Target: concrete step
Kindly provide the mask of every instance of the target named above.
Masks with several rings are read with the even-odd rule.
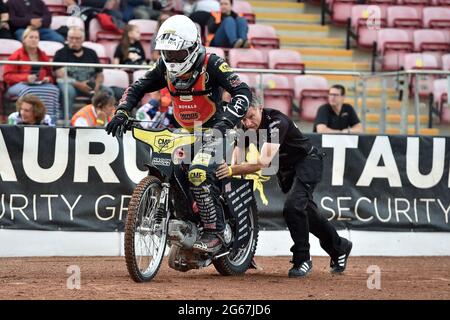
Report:
[[[437,128],[423,128],[419,129],[419,134],[422,135],[432,135],[432,136],[436,135],[440,135],[440,130]],[[389,127],[387,128],[386,129],[386,134],[401,134],[401,132],[400,128],[394,127]],[[366,127],[365,133],[373,134],[377,134],[381,132],[380,131],[378,127]],[[415,133],[415,129],[411,127],[407,129],[408,133],[408,135],[414,135]]]
[[[284,23],[288,22],[292,23],[303,24],[320,23],[320,15],[315,14],[293,13],[268,12],[267,12],[255,12],[256,18],[256,23],[272,22],[275,23]]]
[[[366,91],[366,96],[381,99],[381,93],[382,89],[380,88],[367,88]],[[398,92],[393,88],[387,88],[386,93],[387,98],[389,98],[394,99],[398,97]],[[356,95],[354,94],[359,94],[359,91],[355,93],[354,87],[350,88],[347,88],[347,94],[346,92],[347,97],[352,96]]]
[[[302,59],[306,69],[327,70],[339,70],[354,71],[352,70],[361,71],[367,71],[371,69],[369,63],[365,62],[342,61],[309,61],[305,59]]]
[[[345,44],[345,39],[341,38],[324,37],[302,36],[288,36],[280,35],[280,46],[289,47],[323,47],[340,48],[344,48]]]
[[[366,105],[367,109],[381,109],[382,103],[381,99],[377,98],[370,98],[366,99]],[[388,99],[387,102],[388,109],[401,109],[401,101]],[[358,99],[358,108],[362,108],[362,99]],[[348,103],[354,103],[354,100],[348,99],[344,100]]]
[[[269,25],[275,28],[276,31],[279,36],[283,35],[286,36],[306,36],[327,37],[329,33],[329,26],[323,26],[319,24],[307,24],[285,23],[275,23],[265,22],[261,24]]]
[[[248,1],[252,6],[254,13],[265,12],[275,12],[290,13],[288,12],[303,13],[305,8],[304,3],[293,2],[279,1],[281,2],[275,1]]]
[[[386,117],[386,122],[389,123],[393,123],[400,124],[401,122],[401,115],[399,114],[387,114]],[[380,114],[378,113],[370,113],[366,114],[366,120],[367,122],[378,123],[380,122]],[[419,115],[419,120],[421,124],[427,124],[429,119],[428,115]],[[415,115],[408,115],[408,123],[411,124],[415,124],[415,119],[416,119]]]

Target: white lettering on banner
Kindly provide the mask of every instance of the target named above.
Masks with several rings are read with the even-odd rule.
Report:
[[[73,210],[77,204],[80,199],[81,199],[82,195],[78,195],[78,196],[75,201],[73,205],[70,205],[70,204],[64,195],[61,195],[62,200],[65,202],[70,211],[70,220],[72,221],[74,220],[73,215]]]
[[[128,211],[128,205],[130,198],[131,200],[131,195],[122,195],[121,199],[120,204],[119,220],[122,220],[122,215],[123,211]],[[125,204],[125,199],[129,200],[127,204]]]
[[[388,198],[383,200],[376,198],[370,199],[366,197],[362,197],[355,199],[352,197],[338,197],[334,198],[326,196],[320,200],[320,204],[323,210],[332,214],[327,220],[352,220],[352,218],[343,218],[342,213],[347,210],[351,213],[354,212],[354,216],[358,221],[367,222],[376,219],[381,222],[386,223],[400,222],[400,215],[405,216],[407,221],[413,223],[426,222],[431,224],[431,219],[430,212],[437,212],[439,211],[443,213],[446,225],[449,223],[450,201],[448,207],[444,207],[441,199],[427,198],[415,198],[411,199],[401,198]],[[340,201],[350,201],[351,204],[349,208],[343,208]],[[368,213],[368,218],[361,217],[361,211]],[[363,210],[361,210],[362,203],[369,204],[364,206]],[[435,208],[429,208],[434,204]],[[437,219],[438,215],[432,216]],[[379,213],[381,212],[383,216]]]
[[[136,149],[137,141],[133,138],[131,134],[124,134],[123,137],[123,146],[124,162],[124,166],[128,176],[134,183],[138,183],[147,175],[147,171],[141,171],[136,165]],[[150,153],[148,157],[150,157]]]
[[[407,139],[407,150],[406,155],[407,159],[406,172],[409,180],[415,187],[423,189],[434,187],[439,183],[444,172],[445,154],[442,150],[445,150],[445,138],[433,138],[433,147],[432,168],[430,173],[426,175],[421,174],[419,167],[420,152],[419,147],[419,137],[412,137]]]
[[[371,216],[369,218],[365,219],[359,216],[358,207],[359,209],[359,204],[361,201],[365,201],[371,203],[373,202],[369,199],[365,197],[360,197],[356,202],[354,210],[356,218],[361,221],[366,222],[367,222],[373,219],[375,217]]]
[[[322,146],[325,148],[333,148],[333,156],[332,175],[331,184],[334,186],[341,186],[343,185],[346,155],[346,149],[351,148],[355,149],[359,147],[358,146],[359,136],[355,135],[328,135],[324,134],[322,137]]]
[[[88,182],[89,174],[89,167],[94,167],[104,183],[120,183],[116,175],[110,165],[117,157],[119,153],[119,147],[117,139],[108,136],[105,130],[89,129],[80,129],[76,131],[75,160],[74,182],[79,182],[84,183]],[[99,154],[89,154],[89,146],[91,142],[95,142],[104,144],[105,149],[103,153]]]
[[[402,185],[399,172],[395,160],[389,140],[389,137],[385,136],[377,136],[371,150],[362,173],[356,185],[359,186],[369,186],[374,178],[385,178],[388,180],[390,187],[401,187]],[[385,166],[377,166],[382,158]]]
[[[445,221],[448,225],[449,220],[448,218],[450,210],[450,205],[446,208],[445,209],[440,199],[437,199],[437,201],[440,207],[444,213],[445,217]]]
[[[107,221],[112,219],[114,217],[115,213],[115,207],[105,207],[105,209],[110,211],[111,212],[112,212],[110,216],[106,217],[104,217],[100,216],[99,211],[99,202],[104,198],[108,198],[112,200],[115,200],[115,197],[110,195],[103,195],[96,200],[95,205],[95,214],[99,220],[103,221]]]
[[[398,222],[399,220],[399,213],[403,213],[410,222],[412,222],[412,219],[408,216],[407,212],[408,212],[410,208],[410,204],[408,199],[402,198],[396,198],[395,201],[395,212],[397,219]],[[406,208],[402,209],[399,208],[399,203],[402,202],[406,204]]]
[[[28,221],[30,220],[23,210],[24,209],[28,206],[28,199],[25,195],[17,194],[11,194],[10,197],[10,204],[11,220],[14,220],[14,210],[18,210]],[[15,197],[16,198],[21,198],[24,200],[25,204],[19,207],[20,206],[15,206],[13,205]]]
[[[17,178],[7,149],[6,144],[3,137],[2,131],[0,129],[0,179],[3,181],[9,181],[16,182]]]
[[[39,127],[28,127],[24,129],[24,146],[22,159],[24,171],[31,180],[41,183],[49,183],[54,182],[62,177],[67,168],[69,152],[68,150],[69,144],[69,136],[70,128],[56,128],[55,157],[52,167],[44,169],[38,164],[39,144]]]
[[[51,198],[58,198],[58,195],[52,194],[44,194],[40,196],[43,198],[48,198],[48,212],[49,220],[52,221],[52,207]]]

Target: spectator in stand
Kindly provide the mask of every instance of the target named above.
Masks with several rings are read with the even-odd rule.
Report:
[[[212,16],[211,13],[220,11],[220,5],[218,0],[199,0],[194,3],[193,10],[190,16],[191,20],[198,24],[201,28],[201,32],[202,40],[205,43],[206,28],[208,23]]]
[[[102,68],[88,67],[67,67],[67,71],[69,86],[68,98],[69,102],[69,118],[71,118],[72,107],[75,102],[76,96],[82,96],[91,97],[100,90],[107,91],[112,95],[114,94],[111,88],[103,86],[104,78]],[[69,28],[67,40],[69,44],[56,52],[53,61],[58,62],[89,63],[99,63],[99,58],[94,50],[82,46],[84,39],[84,31],[79,27],[74,26]],[[64,93],[64,72],[63,67],[55,67],[55,71],[58,87],[61,89],[61,93]]]
[[[104,127],[111,119],[114,114],[115,110],[115,105],[116,101],[114,97],[105,91],[99,91],[93,96],[92,100],[92,104],[87,105],[81,109],[72,117],[71,122],[71,126],[84,127]]]
[[[232,10],[233,0],[220,0],[220,12],[213,12],[208,24],[209,33],[215,34],[209,45],[213,47],[238,48],[249,48],[250,46],[247,39],[248,29],[247,19],[241,17]]]
[[[126,22],[132,19],[146,19],[157,20],[159,17],[163,8],[161,1],[153,0],[128,0],[126,8],[123,13],[123,17]]]
[[[46,114],[46,109],[42,101],[36,96],[31,94],[27,94],[19,98],[16,102],[16,107],[17,111],[9,115],[8,120],[8,124],[13,125],[49,125],[53,126],[54,124],[50,116]]]
[[[136,119],[143,121],[140,125],[144,128],[157,128],[178,127],[178,126],[174,117],[170,94],[167,88],[162,89],[162,90],[150,93],[150,98],[148,102],[140,107],[136,112]]]
[[[113,64],[130,64],[139,65],[146,64],[145,56],[145,52],[140,42],[140,33],[139,28],[135,25],[126,25],[125,29],[120,42],[117,46],[114,55]]]
[[[10,28],[9,23],[9,15],[7,5],[5,4],[3,0],[0,0],[0,16],[1,20],[0,25],[0,38],[2,38],[13,39]]]
[[[345,89],[342,85],[336,84],[330,88],[328,97],[329,103],[321,106],[318,111],[315,120],[313,132],[322,133],[360,133],[363,131],[362,126],[355,111],[351,105],[344,103],[345,97]]]
[[[41,40],[54,41],[64,43],[65,41],[64,37],[54,30],[50,29],[50,27],[52,16],[45,3],[41,0],[9,0],[7,4],[9,10],[10,20],[10,26],[17,40],[21,41],[26,27],[30,25],[39,30],[39,35]]]
[[[59,101],[60,93],[58,87],[53,84],[54,80],[51,67],[47,66],[32,65],[4,65],[4,80],[8,87],[7,95],[11,97],[20,97],[30,93],[39,97],[48,109],[50,115],[53,119],[57,119],[60,106]],[[45,52],[39,49],[39,31],[34,27],[30,26],[23,32],[23,46],[12,54],[8,59],[11,61],[20,61],[46,62],[50,61]]]
[[[155,50],[156,40],[157,33],[162,23],[167,20],[170,16],[170,15],[166,13],[162,13],[158,19],[158,21],[155,32],[152,37],[151,44],[151,62],[155,62],[159,59],[160,55],[160,52],[157,50]]]
[[[123,21],[123,15],[122,13],[125,9],[127,1],[125,0],[65,0],[64,2],[68,8],[68,12],[75,15],[80,13],[97,12],[103,12],[108,14],[119,20]],[[92,17],[88,17],[89,21]]]

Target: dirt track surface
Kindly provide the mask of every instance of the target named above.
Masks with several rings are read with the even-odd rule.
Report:
[[[331,275],[328,267],[329,259],[324,257],[313,257],[313,271],[306,279],[288,279],[287,272],[290,267],[289,257],[256,257],[257,262],[264,270],[250,270],[242,277],[224,277],[219,275],[213,266],[200,270],[192,270],[186,273],[182,273],[169,268],[165,259],[159,273],[151,283],[135,284],[128,275],[123,257],[38,257],[36,258],[0,258],[0,299],[142,299],[175,300],[214,299],[241,300],[250,299],[259,300],[282,299],[286,300],[309,299],[450,299],[450,257],[350,257],[348,267],[344,275]],[[81,289],[67,290],[67,280],[70,276],[66,269],[71,265],[79,265],[81,272]],[[366,269],[371,265],[379,266],[381,272],[380,289],[368,289],[367,282],[369,275]]]

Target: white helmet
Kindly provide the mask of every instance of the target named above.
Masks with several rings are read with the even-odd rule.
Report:
[[[171,77],[178,77],[189,71],[196,61],[198,57],[201,46],[201,41],[199,31],[194,22],[186,16],[182,15],[175,15],[168,18],[160,27],[157,34],[156,41],[155,50],[160,50],[162,58]]]

